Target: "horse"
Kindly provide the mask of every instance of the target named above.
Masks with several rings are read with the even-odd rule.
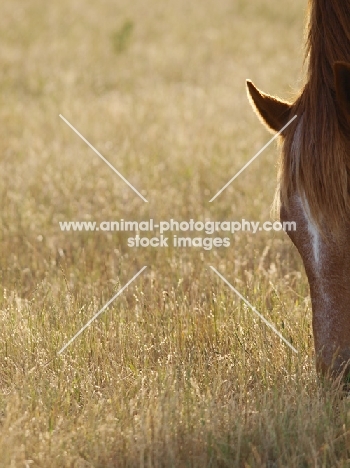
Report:
[[[312,311],[312,323],[317,371],[319,375],[329,375],[333,378],[349,381],[350,364],[350,0],[309,0],[305,60],[307,64],[305,82],[295,99],[289,102],[265,93],[258,89],[251,81],[247,80],[248,97],[255,111],[269,131],[278,132],[295,116],[295,120],[281,132],[281,150],[278,174],[277,196],[281,221],[295,221],[297,230],[287,233],[301,256],[309,283]]]

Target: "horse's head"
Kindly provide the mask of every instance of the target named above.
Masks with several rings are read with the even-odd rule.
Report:
[[[350,160],[350,64],[337,62],[334,67],[334,85],[329,94],[334,103],[322,101],[323,97],[319,96],[319,102],[313,105],[307,85],[302,94],[295,103],[291,104],[261,92],[248,80],[248,94],[254,108],[266,126],[273,131],[280,131],[296,113],[298,118],[282,133],[283,143],[279,180],[280,190],[280,215],[282,221],[295,221],[297,230],[287,233],[301,255],[309,282],[313,315],[313,327],[317,369],[322,373],[329,373],[335,376],[349,371],[350,349]]]

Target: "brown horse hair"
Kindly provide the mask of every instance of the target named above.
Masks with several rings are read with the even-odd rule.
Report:
[[[285,135],[279,173],[279,194],[281,203],[288,207],[292,195],[297,192],[307,199],[311,217],[322,232],[326,224],[329,231],[336,234],[343,223],[350,218],[350,127],[346,117],[336,96],[336,85],[334,75],[334,62],[350,62],[350,0],[309,0],[306,55],[307,67],[307,78],[306,83],[299,96],[291,107],[291,116],[298,115]]]

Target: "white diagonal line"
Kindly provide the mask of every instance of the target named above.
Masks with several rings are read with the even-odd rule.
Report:
[[[260,151],[247,162],[227,183],[220,191],[218,191],[214,197],[211,198],[209,202],[211,202],[217,198],[238,176],[260,155],[284,130],[297,118],[297,115],[295,115],[277,134],[272,137],[264,147],[260,149]]]
[[[117,294],[110,299],[78,332],[59,350],[57,354],[59,355],[89,326],[120,294],[147,268],[147,266],[144,266],[128,283],[119,290]]]
[[[81,134],[67,119],[60,114],[59,113],[59,117],[78,135],[96,154],[115,172],[133,191],[145,202],[148,203],[148,202],[138,190],[119,172],[110,162],[103,157],[99,151],[91,144]]]
[[[276,328],[269,322],[245,299],[228,281],[212,266],[209,266],[237,295],[248,305],[255,314],[257,314],[260,319],[271,329],[278,335],[280,339],[296,353],[298,353],[298,352],[290,343],[290,342],[283,337],[280,332],[278,332]]]

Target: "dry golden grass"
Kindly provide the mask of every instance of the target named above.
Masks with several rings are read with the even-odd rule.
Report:
[[[1,406],[0,467],[280,467],[349,466],[349,403],[318,382],[314,370],[308,286],[299,257],[283,233],[235,233],[229,249],[129,249],[125,233],[61,233],[58,222],[64,220],[170,219],[268,220],[275,187],[276,148],[271,145],[214,203],[207,202],[269,138],[250,109],[245,92],[245,78],[252,78],[263,89],[287,98],[300,84],[305,1],[300,0],[262,1],[222,0],[184,1],[63,0],[55,2],[13,0],[0,6],[0,61],[1,238],[0,357]],[[209,269],[212,264],[275,325],[300,353],[295,356]],[[106,158],[146,196],[150,203],[144,204],[57,116],[62,112]],[[149,268],[58,358],[55,353],[145,264]]]

